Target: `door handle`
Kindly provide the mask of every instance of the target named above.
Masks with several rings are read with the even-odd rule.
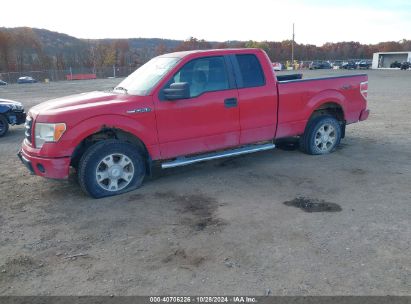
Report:
[[[238,105],[237,98],[228,98],[224,100],[224,104],[226,108],[236,107]]]

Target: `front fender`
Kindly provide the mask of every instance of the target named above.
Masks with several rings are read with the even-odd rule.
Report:
[[[0,105],[0,114],[3,114],[8,112],[12,109],[8,106],[4,105]]]

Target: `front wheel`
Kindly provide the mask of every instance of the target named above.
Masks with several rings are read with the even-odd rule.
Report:
[[[337,119],[330,115],[324,115],[315,118],[310,121],[307,126],[304,135],[300,139],[300,147],[302,151],[308,154],[315,155],[323,154],[327,154],[331,152],[339,145],[341,138],[341,125]]]
[[[98,198],[115,195],[130,191],[137,188],[142,184],[146,171],[144,159],[138,148],[129,143],[116,140],[108,140],[99,142],[92,146],[85,152],[80,161],[78,171],[78,177],[79,183],[82,189],[93,197]]]
[[[0,114],[0,137],[4,136],[7,132],[9,128],[9,125],[7,119],[4,115]]]

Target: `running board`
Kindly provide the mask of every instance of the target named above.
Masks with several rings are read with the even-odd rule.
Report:
[[[276,147],[273,143],[265,143],[267,144],[253,145],[249,145],[239,148],[206,154],[190,157],[181,157],[169,162],[166,162],[161,165],[162,169],[170,168],[187,165],[199,162],[216,159],[241,155],[246,154],[273,149]]]

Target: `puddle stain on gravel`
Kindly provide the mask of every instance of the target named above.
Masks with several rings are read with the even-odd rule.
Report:
[[[219,218],[215,214],[220,204],[217,200],[204,194],[198,194],[180,195],[173,192],[158,192],[154,195],[159,199],[172,201],[177,204],[177,207],[182,214],[187,216],[181,220],[182,223],[189,226],[196,231],[200,231],[219,228],[226,225],[225,221]]]
[[[299,208],[306,212],[310,213],[315,212],[338,212],[342,211],[342,210],[341,206],[335,203],[327,202],[323,200],[314,199],[303,197],[298,197],[290,201],[287,201],[283,203],[284,205]]]
[[[351,170],[350,173],[354,175],[365,175],[367,172],[364,170],[360,168],[355,168]]]
[[[166,264],[170,263],[177,264],[183,266],[191,266],[198,267],[206,261],[206,258],[202,256],[193,255],[187,254],[187,252],[183,249],[179,248],[164,258],[162,259],[162,263]]]

